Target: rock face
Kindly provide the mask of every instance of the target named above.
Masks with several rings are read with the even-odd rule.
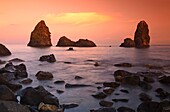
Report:
[[[140,21],[137,26],[137,27],[134,38],[135,46],[137,48],[146,48],[150,46],[149,43],[150,43],[150,39],[148,26],[146,22],[144,21]]]
[[[135,44],[133,40],[129,38],[125,38],[127,39],[124,39],[124,42],[119,46],[122,47],[135,47]]]
[[[76,47],[96,47],[96,44],[93,42],[87,39],[80,39],[77,41],[76,42],[72,41],[66,37],[64,36],[60,38],[56,46],[61,47],[71,47],[69,46]]]
[[[0,56],[7,56],[11,55],[11,52],[2,44],[0,44]]]
[[[49,32],[49,28],[48,28],[43,20],[42,20],[36,25],[35,29],[31,32],[30,43],[29,41],[28,46],[35,47],[45,47],[52,46],[51,40],[50,35],[51,37],[51,33]]]

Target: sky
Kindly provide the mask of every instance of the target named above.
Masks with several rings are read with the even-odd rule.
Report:
[[[118,45],[123,42],[123,38],[134,38],[134,34],[138,23],[142,20],[146,21],[149,27],[149,34],[151,38],[151,45],[170,45],[170,0],[0,0],[0,43],[7,44],[27,44],[29,41],[31,33],[38,22],[45,19],[46,24],[49,28],[53,45],[56,45],[58,41],[61,36],[65,36],[75,41],[81,38],[88,39],[93,41],[97,44],[109,44]]]

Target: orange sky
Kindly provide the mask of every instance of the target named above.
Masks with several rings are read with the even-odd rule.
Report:
[[[151,40],[151,44],[170,44],[170,7],[170,0],[108,0],[0,0],[0,43],[8,44],[9,43],[20,43],[27,44],[29,40],[31,31],[32,31],[37,23],[41,20],[45,20],[47,25],[50,29],[53,45],[55,45],[60,37],[64,35],[73,40],[77,40],[80,38],[87,38],[94,41],[98,44],[114,44],[118,45],[122,42],[124,38],[128,37],[133,38],[134,34],[137,24],[140,20],[145,20],[149,25]]]

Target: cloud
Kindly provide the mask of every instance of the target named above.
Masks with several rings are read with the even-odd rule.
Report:
[[[106,22],[110,20],[111,18],[108,16],[96,13],[97,12],[81,12],[79,13],[65,13],[53,14],[49,14],[45,16],[45,20],[52,24],[72,24],[76,25],[89,24],[96,24]]]

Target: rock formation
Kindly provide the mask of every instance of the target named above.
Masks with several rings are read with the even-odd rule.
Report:
[[[30,43],[29,41],[28,46],[35,47],[45,47],[52,46],[51,40],[50,35],[51,37],[51,33],[49,32],[49,28],[48,28],[43,20],[42,20],[36,25],[35,29],[31,32]]]
[[[0,56],[6,56],[11,55],[11,52],[2,44],[0,44]]]
[[[124,39],[124,42],[119,46],[122,47],[135,47],[135,44],[133,40],[129,38],[125,38],[127,39]]]
[[[134,38],[135,46],[137,48],[146,48],[150,46],[149,43],[150,43],[150,39],[148,26],[146,22],[144,21],[140,21],[137,26],[137,27]]]
[[[93,42],[87,39],[80,39],[77,41],[76,42],[72,41],[66,37],[64,36],[60,38],[56,46],[63,47],[68,47],[72,46],[73,47],[96,47],[96,44]]]

